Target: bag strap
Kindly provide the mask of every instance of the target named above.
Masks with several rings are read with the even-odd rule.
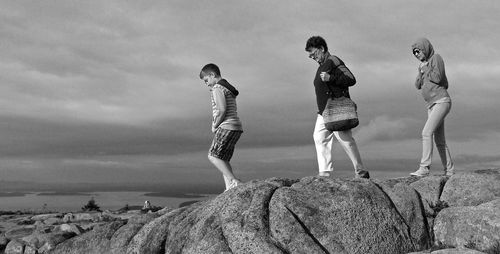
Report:
[[[342,61],[337,57],[333,55],[331,55],[327,58],[333,61],[334,67],[331,71],[332,72],[330,75],[336,79],[339,78],[332,75],[331,75],[334,71],[343,65],[345,66]],[[334,92],[331,87],[327,82],[324,82],[328,89],[327,95],[333,99],[334,98]],[[348,87],[345,87],[345,88],[341,90],[342,96],[339,97],[345,96],[343,97],[350,97],[346,94],[348,94]],[[346,75],[343,73],[342,71],[342,75]]]

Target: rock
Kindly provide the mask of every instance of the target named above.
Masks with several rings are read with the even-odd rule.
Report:
[[[279,187],[293,182],[287,179],[271,179],[266,181],[253,181],[226,192],[213,199],[197,203],[171,211],[148,223],[138,232],[129,245],[126,253],[157,253],[161,251],[167,253],[229,253],[233,252],[238,253],[272,253],[280,250],[274,245],[269,237],[268,228],[267,204],[274,190]]]
[[[181,220],[189,215],[192,211],[197,210],[195,206],[178,209],[157,218],[151,221],[142,227],[140,231],[133,237],[129,244],[127,248],[127,253],[133,253],[137,254],[146,253],[157,253],[165,248],[164,240],[167,236],[169,227],[172,220],[175,220],[176,217]]]
[[[419,194],[415,189],[409,186],[405,182],[398,183],[394,185],[390,184],[385,184],[385,180],[377,183],[390,198],[394,204],[399,213],[403,218],[410,229],[410,234],[415,243],[422,249],[426,249],[432,245],[432,228],[429,227],[429,223],[425,215],[423,203]]]
[[[7,245],[5,250],[4,251],[5,254],[23,254],[24,252],[24,244],[16,240],[11,240]]]
[[[456,248],[454,249],[445,249],[434,251],[433,250],[432,254],[487,254],[485,253],[480,251],[464,248]]]
[[[63,220],[61,218],[57,218],[53,217],[55,218],[49,218],[43,221],[44,224],[49,225],[54,225],[63,223]]]
[[[145,224],[160,216],[160,214],[156,213],[148,213],[146,214],[139,214],[129,218],[131,219],[128,219],[128,223],[143,224]]]
[[[312,177],[303,179],[289,188],[279,188],[274,194],[270,202],[269,215],[271,235],[286,252],[293,253],[404,253],[420,249],[412,239],[409,233],[409,228],[388,197],[379,187],[369,180],[344,180]]]
[[[220,195],[210,203],[215,209],[220,210],[219,216],[222,232],[230,249],[236,252],[247,253],[281,253],[280,247],[275,244],[271,239],[270,233],[270,212],[268,207],[271,199],[278,188],[282,187],[289,186],[296,182],[288,179],[283,179],[275,178],[267,181],[255,182],[244,185],[243,187],[231,192],[226,192],[225,195]],[[203,233],[203,228],[198,230]],[[212,227],[218,228],[217,224]],[[205,218],[210,220],[210,217]]]
[[[463,246],[491,253],[500,251],[500,213],[500,198],[475,206],[454,206],[443,209],[446,200],[452,200],[452,204],[458,204],[464,200],[487,200],[486,196],[471,192],[472,199],[466,199],[467,192],[462,192],[462,197],[454,199],[453,193],[439,197],[440,188],[460,191],[457,186],[447,185],[452,181],[461,182],[462,176],[455,175],[442,187],[446,178],[434,176],[421,178],[410,177],[378,181],[359,179],[348,180],[319,177],[308,177],[298,180],[275,178],[248,182],[208,200],[175,209],[165,208],[159,211],[143,214],[139,211],[91,213],[48,214],[32,216],[14,215],[0,218],[2,230],[6,228],[5,237],[0,231],[0,254],[2,250],[2,241],[10,253],[98,253],[102,254],[135,253],[336,253],[404,253],[429,248],[435,230],[437,247]],[[494,194],[497,187],[485,180],[485,174],[494,179],[498,171],[475,171],[472,179],[480,178]],[[42,223],[51,220],[67,223],[55,226]],[[33,225],[18,226],[19,221],[31,221]],[[460,253],[467,250],[461,249],[439,250]]]
[[[410,254],[453,254],[484,254],[486,253],[470,249],[464,248],[452,248],[450,249],[442,249],[430,252],[431,251],[413,252],[407,254]]]
[[[36,232],[31,235],[21,238],[21,242],[25,243],[25,245],[32,247],[35,249],[38,249],[48,244],[50,246],[54,246],[62,242],[75,236],[76,234],[73,232],[67,232],[57,231],[59,232],[42,233],[38,233]]]
[[[83,228],[76,224],[61,224],[58,229],[61,231],[70,232],[72,232],[76,234],[76,235],[80,235],[84,232]]]
[[[500,198],[478,206],[458,207],[452,207],[444,209],[437,215],[434,227],[435,240],[446,245],[455,246],[467,246],[474,245],[475,249],[486,250],[493,248],[500,248]]]
[[[165,207],[161,209],[156,212],[156,214],[161,215],[163,215],[173,210],[174,210],[174,209],[167,207]]]
[[[9,241],[8,240],[3,233],[0,233],[0,249],[1,251],[4,247],[5,249],[5,247]]]
[[[484,170],[478,170],[471,172],[462,173],[453,175],[447,182],[444,187],[443,192],[440,199],[445,202],[450,206],[461,206],[478,205],[495,199],[500,198],[500,169],[488,169]]]
[[[18,227],[11,229],[6,232],[5,233],[5,237],[10,240],[19,239],[32,234],[35,230],[35,227],[31,225],[27,226]]]
[[[62,218],[62,214],[58,213],[52,213],[50,214],[45,214],[35,215],[30,218],[31,220],[38,221],[44,221],[51,218]]]
[[[38,254],[38,250],[30,246],[25,246],[24,254]]]
[[[110,240],[117,229],[124,225],[126,223],[123,221],[115,221],[106,224],[98,226],[91,231],[85,233],[77,237],[74,237],[59,244],[49,253],[53,254],[69,254],[92,253],[110,253]]]
[[[90,213],[83,212],[85,213],[69,213],[65,215],[64,216],[62,221],[65,223],[73,222],[86,221],[98,222],[103,221],[110,217],[104,215],[100,212]]]
[[[113,235],[110,241],[110,253],[113,254],[121,254],[126,253],[129,244],[132,239],[137,233],[144,225],[143,223],[130,223],[129,221],[129,223],[123,226],[116,231]]]
[[[435,207],[439,205],[440,201],[440,197],[444,187],[447,181],[448,177],[442,176],[427,176],[429,177],[424,177],[410,184],[410,187],[413,187],[420,195],[423,201],[426,201],[430,207]]]

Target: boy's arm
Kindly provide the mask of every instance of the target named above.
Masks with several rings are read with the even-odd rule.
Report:
[[[214,87],[213,91],[212,89],[213,96],[215,103],[215,108],[213,118],[212,128],[212,132],[216,132],[215,131],[223,121],[225,116],[226,110],[226,101],[224,93],[221,88],[216,88]]]

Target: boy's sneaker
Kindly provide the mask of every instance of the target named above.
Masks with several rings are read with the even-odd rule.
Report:
[[[416,171],[412,173],[410,173],[410,175],[417,176],[425,176],[429,175],[429,169],[425,168],[421,168],[423,167],[420,168]]]
[[[233,179],[230,184],[227,190],[229,190],[241,184],[241,181],[237,179]]]

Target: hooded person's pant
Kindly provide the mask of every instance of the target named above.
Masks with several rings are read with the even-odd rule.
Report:
[[[422,156],[420,164],[420,167],[430,169],[432,159],[433,147],[433,141],[435,142],[445,171],[453,171],[454,167],[450,152],[448,148],[446,143],[445,134],[444,119],[449,112],[451,108],[451,102],[447,102],[443,103],[435,103],[432,107],[428,109],[428,118],[424,127],[422,131]]]

